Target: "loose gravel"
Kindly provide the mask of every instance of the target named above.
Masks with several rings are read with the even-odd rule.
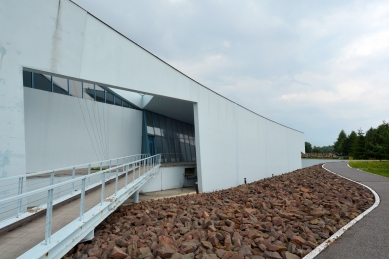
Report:
[[[276,259],[300,259],[343,226],[360,214],[374,203],[374,195],[366,188],[327,172],[318,165],[298,170],[278,176],[220,191],[155,200],[144,201],[140,203],[120,207],[97,227],[93,241],[79,244],[68,253],[64,258],[85,259],[109,259],[148,258],[201,259],[216,258],[229,259],[261,259],[265,258]]]

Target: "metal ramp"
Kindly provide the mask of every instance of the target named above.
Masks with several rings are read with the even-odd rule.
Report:
[[[139,188],[159,171],[161,156],[136,155],[128,157],[55,170],[5,178],[0,178],[0,187],[7,185],[11,191],[15,189],[19,192],[13,195],[9,193],[7,197],[0,200],[0,214],[8,215],[12,210],[14,215],[0,222],[0,248],[1,258],[60,258],[79,242],[93,238],[95,227],[133,194],[137,202]],[[26,184],[39,185],[30,180],[37,176],[42,181],[48,181],[49,185],[24,192]],[[66,175],[71,179],[58,182],[59,174]],[[93,164],[98,164],[100,170],[93,173]],[[41,201],[40,206],[27,206]],[[7,192],[2,191],[2,195],[7,195]]]

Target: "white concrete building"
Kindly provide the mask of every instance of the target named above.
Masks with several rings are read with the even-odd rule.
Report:
[[[0,177],[10,176],[141,153],[164,153],[164,163],[177,166],[161,168],[160,175],[144,186],[144,191],[148,191],[180,187],[187,184],[183,174],[185,168],[196,168],[200,191],[207,191],[227,188],[243,184],[245,178],[249,182],[301,168],[300,152],[304,152],[304,134],[263,117],[216,93],[185,75],[105,24],[69,0],[0,1]]]

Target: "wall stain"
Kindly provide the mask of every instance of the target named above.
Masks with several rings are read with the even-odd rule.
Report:
[[[61,0],[60,0],[58,5],[56,22],[55,25],[55,30],[53,36],[53,42],[51,58],[51,68],[53,72],[58,72],[58,58],[56,58],[60,56],[60,50],[61,32],[62,27],[61,24]]]
[[[23,155],[19,154],[15,154],[11,151],[7,149],[3,153],[0,149],[0,178],[3,178],[8,176],[8,172],[5,170],[6,166],[9,166],[10,164],[10,158],[13,157],[18,158],[20,159],[26,157]]]
[[[1,69],[4,57],[6,54],[6,49],[2,46],[0,44],[0,71]]]

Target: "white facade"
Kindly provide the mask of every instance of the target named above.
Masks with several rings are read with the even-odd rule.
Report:
[[[142,132],[142,111],[130,109],[74,97],[28,88],[24,88],[25,103],[26,167],[26,172],[35,172],[85,163],[132,155],[140,153]]]
[[[248,182],[301,168],[300,152],[304,151],[304,134],[264,118],[236,104],[201,85],[135,44],[68,0],[43,0],[25,1],[1,1],[0,7],[0,83],[0,176],[10,176],[24,173],[30,169],[34,170],[40,166],[32,161],[29,154],[31,149],[43,148],[43,144],[31,139],[30,128],[42,130],[43,125],[32,125],[29,109],[25,114],[25,106],[34,104],[24,100],[24,90],[22,76],[23,68],[100,84],[114,88],[190,102],[193,106],[193,112],[196,140],[197,171],[199,176],[199,187],[201,191],[209,191],[226,188],[242,184],[246,177]],[[66,161],[59,157],[50,162],[41,162],[47,166],[60,166],[64,163],[92,159],[92,157],[75,158],[71,157]],[[139,136],[138,130],[124,123],[121,127],[129,127],[130,133],[138,134],[129,136],[126,143],[131,143]],[[110,145],[110,159],[127,150],[120,147],[116,152]],[[139,96],[138,104],[152,103],[151,96]],[[128,111],[128,119],[136,123],[140,122],[134,111]],[[80,147],[74,143],[65,148],[59,141],[55,146],[67,150]],[[140,147],[136,151],[137,143],[127,151],[140,153]],[[119,107],[112,107],[112,115],[120,111]],[[47,123],[65,123],[54,119]],[[85,124],[75,118],[85,130]],[[58,108],[63,117],[67,113]],[[160,107],[168,112],[171,107]],[[112,126],[111,131],[117,130]]]

